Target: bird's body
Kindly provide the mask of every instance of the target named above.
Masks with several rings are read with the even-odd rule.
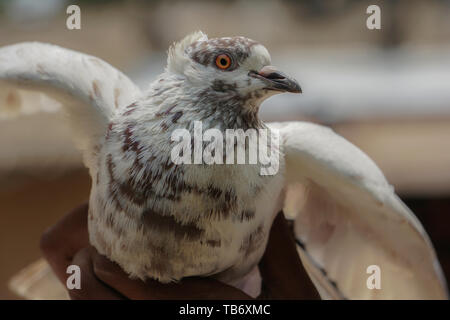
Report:
[[[162,282],[176,281],[187,276],[213,276],[237,286],[255,267],[263,254],[274,217],[281,208],[297,214],[295,229],[300,246],[299,254],[306,269],[323,298],[389,299],[422,298],[448,298],[445,280],[428,236],[417,219],[395,194],[378,167],[359,149],[327,128],[302,122],[264,124],[258,117],[259,106],[264,99],[281,92],[301,92],[298,83],[270,66],[270,56],[265,47],[244,37],[209,39],[201,31],[190,35],[169,49],[167,69],[145,91],[141,91],[124,74],[97,58],[54,46],[37,43],[26,43],[0,48],[0,118],[18,114],[32,102],[41,110],[56,101],[68,112],[93,183],[89,203],[89,240],[100,252],[119,264],[130,276],[142,279],[155,278]],[[228,136],[221,146],[216,139],[195,143],[196,121],[202,124],[202,133],[210,129],[223,136],[230,129],[268,133],[267,137],[280,139],[258,140],[257,150],[265,149],[276,162],[276,170],[268,170],[266,162],[236,163],[237,153],[222,163],[177,163],[172,156],[177,144],[172,135],[178,130],[194,134],[194,140],[189,139],[186,148],[206,150],[214,144],[214,160],[218,150],[226,151],[218,157],[223,160],[228,151]],[[380,266],[383,282],[381,291],[367,288],[367,268],[373,265]],[[231,150],[252,154],[250,139],[247,144],[231,143]],[[30,99],[29,92],[42,92],[53,100]],[[26,277],[18,292],[36,280]]]
[[[171,133],[177,128],[185,128],[192,132],[194,121],[202,120],[203,129],[220,128],[225,132],[223,117],[227,117],[238,130],[238,123],[245,123],[245,127],[257,129],[267,127],[260,122],[248,123],[231,106],[223,105],[230,113],[215,113],[209,116],[201,116],[205,109],[216,107],[213,102],[206,107],[197,101],[197,94],[190,100],[179,101],[186,96],[182,82],[171,83],[170,78],[163,75],[155,81],[143,99],[123,108],[111,122],[104,140],[99,146],[99,150],[96,157],[98,161],[98,174],[93,181],[90,205],[89,225],[91,240],[98,250],[115,260],[129,273],[142,279],[150,277],[166,282],[194,275],[209,275],[221,273],[220,279],[234,280],[246,274],[259,260],[264,250],[271,224],[275,214],[281,207],[280,197],[284,182],[282,168],[276,176],[260,176],[260,165],[192,164],[173,165],[170,155],[175,142],[171,140]]]
[[[196,275],[214,275],[222,280],[234,283],[252,270],[263,254],[273,219],[282,206],[280,197],[284,184],[283,170],[278,170],[277,175],[260,175],[261,164],[217,164],[174,164],[171,158],[171,151],[175,144],[171,136],[175,129],[186,129],[194,135],[194,121],[201,121],[203,130],[218,129],[225,135],[226,129],[259,130],[270,130],[258,118],[259,100],[265,93],[243,95],[238,89],[240,84],[232,78],[193,84],[186,81],[186,77],[169,68],[152,83],[146,93],[138,100],[117,110],[110,122],[104,138],[95,149],[93,183],[90,202],[89,224],[90,242],[101,252],[115,261],[132,276],[144,279],[150,277],[166,282]],[[241,37],[221,39],[222,43],[216,43],[217,39],[193,41],[190,47],[196,59],[206,59],[219,46],[233,51],[241,46],[243,55],[250,56],[252,48],[258,43]],[[268,144],[268,152],[280,153],[278,147]]]

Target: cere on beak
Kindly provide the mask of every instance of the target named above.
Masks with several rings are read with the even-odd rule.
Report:
[[[286,92],[299,93],[303,93],[297,81],[289,77],[277,69],[273,66],[264,66],[259,72],[251,71],[249,72],[249,76],[257,78],[265,82],[267,85],[266,89],[279,91]]]

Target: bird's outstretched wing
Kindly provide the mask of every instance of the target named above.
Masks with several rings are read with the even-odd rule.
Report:
[[[89,166],[90,155],[105,133],[109,120],[114,114],[116,109],[120,108],[132,103],[139,97],[141,93],[137,86],[119,71],[107,63],[98,58],[49,44],[32,42],[21,43],[0,48],[0,119],[40,111],[52,111],[58,109],[61,105],[66,110],[75,133],[75,141],[82,150],[87,165]]]
[[[48,112],[60,110],[61,106],[68,116],[69,122],[74,130],[74,140],[81,149],[85,163],[93,173],[96,169],[95,155],[97,146],[101,143],[110,120],[118,110],[136,101],[141,95],[139,88],[122,73],[107,63],[98,58],[53,45],[33,42],[17,44],[0,48],[0,121],[14,117],[44,111]],[[11,280],[10,286],[17,294],[30,299],[67,298],[64,288],[58,281],[48,264],[41,260],[24,269]]]
[[[447,299],[448,295],[445,280],[431,242],[419,221],[396,195],[380,170],[369,157],[348,141],[334,133],[331,129],[310,123],[290,122],[269,124],[271,128],[278,129],[282,138],[286,161],[286,176],[289,184],[284,211],[297,213],[295,224],[295,231],[299,246],[299,252],[305,267],[323,298],[374,299]]]

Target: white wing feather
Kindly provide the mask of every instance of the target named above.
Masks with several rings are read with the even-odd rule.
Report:
[[[31,43],[21,43],[0,48],[0,118],[8,118],[18,115],[42,111],[56,111],[61,105],[66,110],[73,128],[75,140],[81,149],[89,167],[90,154],[98,143],[105,133],[109,120],[118,108],[123,107],[134,102],[141,94],[140,90],[128,78],[115,68],[98,58],[53,45],[33,42]]]
[[[287,194],[285,210],[298,212],[295,224],[296,235],[299,240],[301,258],[311,277],[324,298],[375,299],[447,299],[448,295],[445,280],[431,242],[419,221],[396,195],[380,170],[368,156],[348,141],[334,133],[331,129],[310,123],[294,122],[271,124],[271,127],[279,130],[283,141],[287,169],[286,174],[290,188]],[[369,289],[366,282],[372,273],[367,274],[367,268],[372,265],[380,266],[381,289]]]
[[[90,170],[92,176],[95,176],[97,162],[95,161],[96,149],[104,138],[109,121],[118,110],[136,101],[141,95],[140,89],[118,70],[98,58],[49,44],[37,43],[21,43],[0,48],[0,120],[42,111],[53,112],[63,108],[74,131],[74,140],[82,150],[85,163]],[[41,260],[26,268],[13,278],[10,284],[11,289],[21,296],[30,299],[67,298],[64,287],[60,284],[48,265]]]

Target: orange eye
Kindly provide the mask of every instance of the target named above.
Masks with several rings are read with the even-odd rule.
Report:
[[[224,70],[230,67],[231,63],[231,58],[226,54],[221,54],[216,57],[216,61],[215,62],[217,67],[220,69]]]

